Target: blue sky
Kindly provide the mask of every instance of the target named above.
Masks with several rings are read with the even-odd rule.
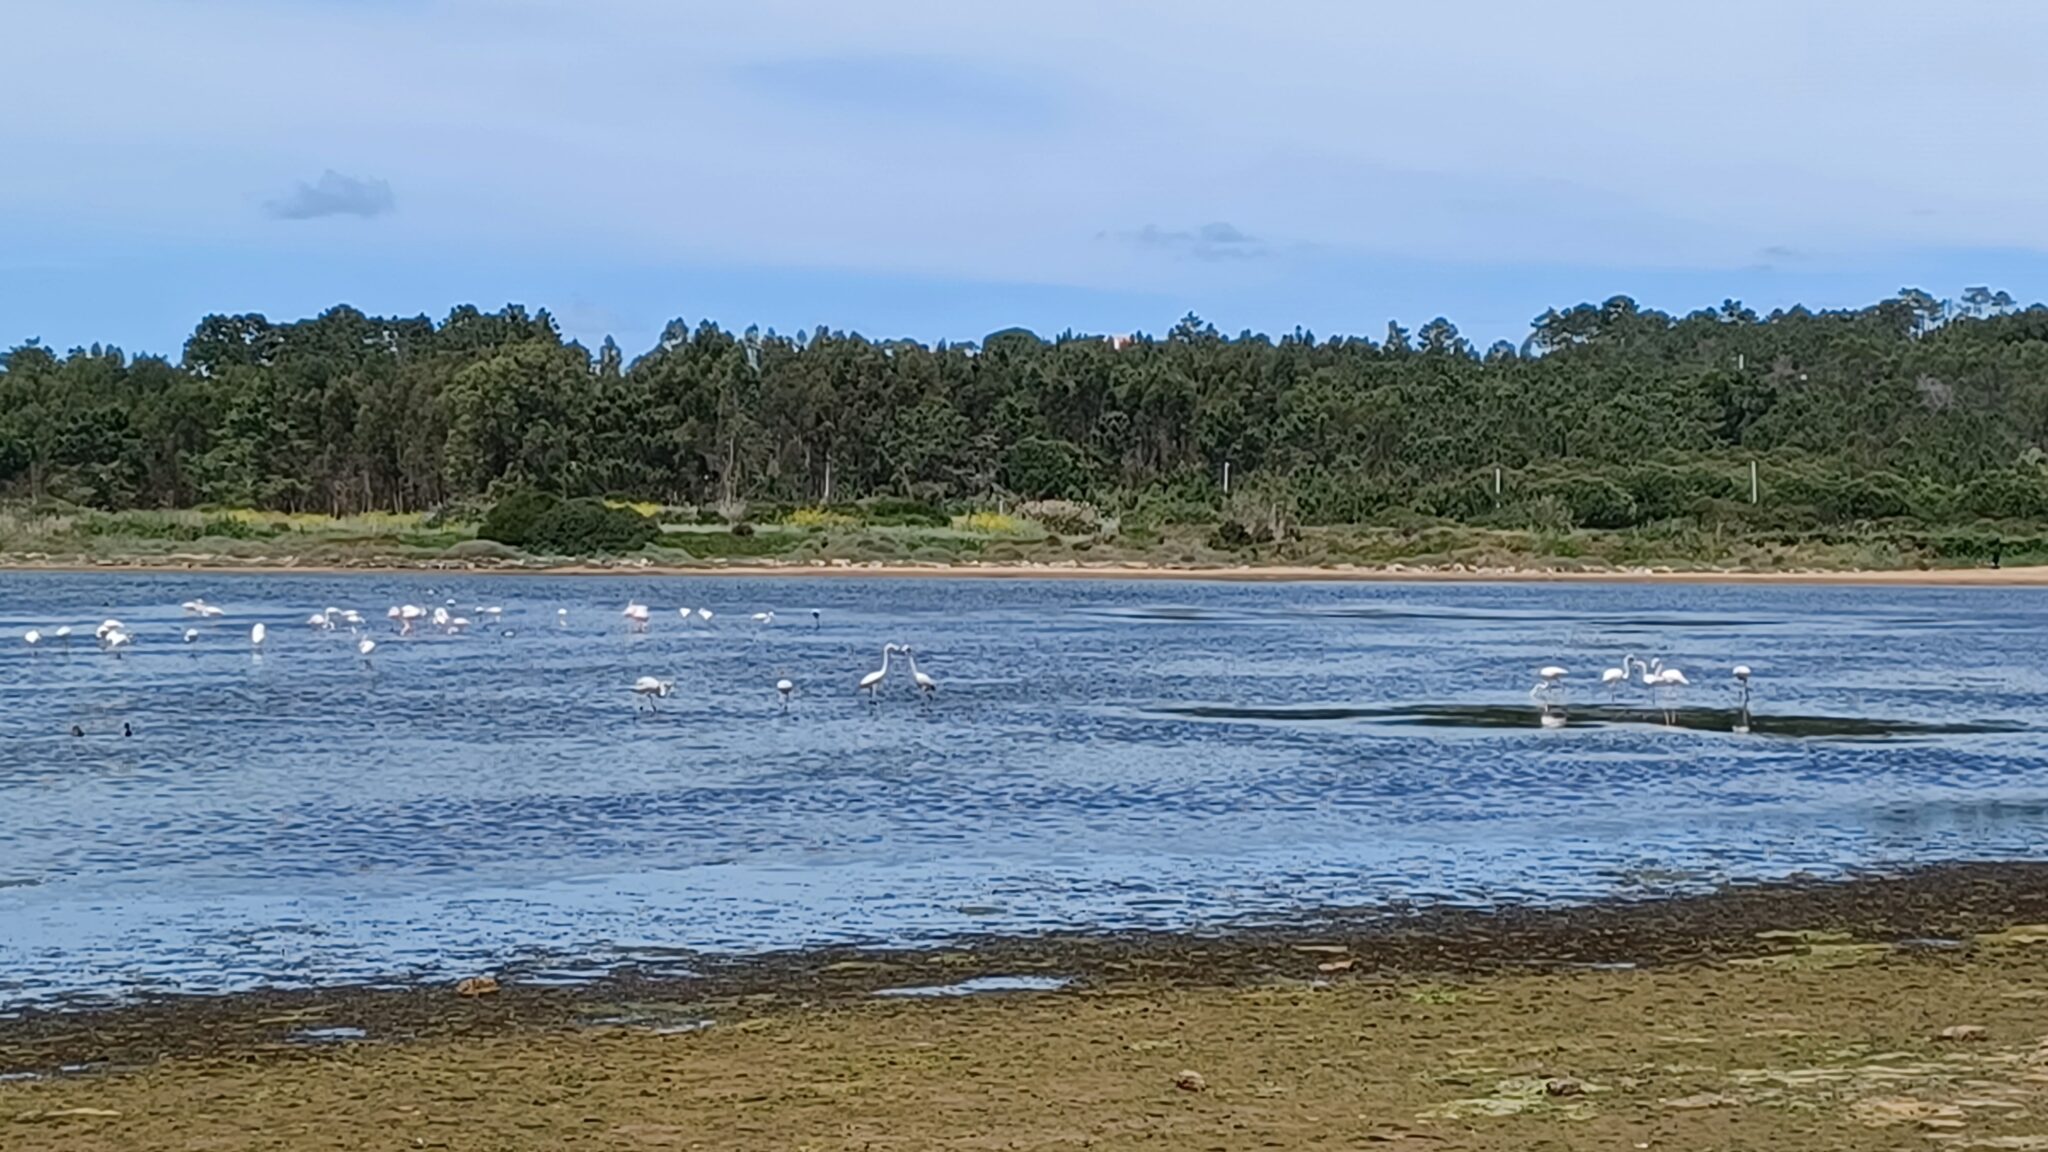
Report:
[[[876,336],[969,339],[1015,323],[1045,331],[1160,331],[1191,310],[1225,328],[1367,332],[1447,314],[1476,340],[1519,339],[1542,309],[1626,292],[1655,307],[1865,304],[1910,283],[1947,296],[1981,282],[2030,300],[2048,297],[2048,162],[2035,121],[2048,95],[2048,6],[2002,2],[1740,0],[1687,7],[1609,0],[1034,1],[808,0],[81,0],[14,7],[0,22],[14,44],[0,86],[0,345],[36,335],[59,347],[94,341],[173,354],[201,314],[245,310],[291,319],[343,301],[372,312],[443,315],[453,303],[550,307],[572,336],[644,349],[672,316],[791,330],[823,323]]]

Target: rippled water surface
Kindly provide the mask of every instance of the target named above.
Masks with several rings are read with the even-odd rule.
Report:
[[[2048,785],[2040,720],[2048,703],[2048,595],[2037,591],[1716,586],[1258,585],[1091,581],[88,575],[18,574],[0,583],[0,1007],[61,996],[438,977],[514,963],[524,979],[578,981],[622,965],[678,973],[691,953],[1088,926],[1176,926],[1275,916],[1307,905],[1548,900],[1958,857],[2036,854],[2048,838]],[[460,635],[393,636],[386,606],[502,605],[503,624]],[[1594,686],[1625,651],[1667,658],[1695,682],[1671,702]],[[924,703],[899,669],[873,706],[853,691],[886,640],[911,643],[941,691]],[[1546,730],[1528,694],[1537,665],[1555,662],[1573,670],[1568,725]],[[347,633],[312,632],[305,615],[330,604],[365,611],[380,645],[366,668]],[[94,649],[90,631],[106,615],[123,619],[138,639],[120,660]],[[1752,732],[1740,736],[1730,665],[1757,669]],[[676,694],[643,716],[627,686],[641,674],[675,678]],[[197,595],[228,610],[187,646],[179,603]],[[619,611],[630,596],[653,606],[651,631],[629,635]],[[713,608],[711,624],[684,625],[679,606]],[[786,715],[773,686],[784,676],[799,686]],[[247,638],[256,620],[272,632],[260,659]],[[67,649],[47,636],[61,623],[79,634]]]

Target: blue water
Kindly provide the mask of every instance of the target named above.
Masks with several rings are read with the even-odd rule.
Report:
[[[511,964],[524,980],[581,981],[627,963],[655,973],[687,971],[688,953],[1090,927],[1206,925],[1329,905],[1565,900],[1943,859],[2037,854],[2048,839],[2048,745],[2037,725],[2048,702],[2048,595],[2037,591],[1703,586],[1124,583],[1079,581],[15,574],[0,583],[0,1008],[48,999],[457,976]],[[1628,650],[1666,658],[1693,678],[1668,728],[1637,690],[1614,705],[1590,682]],[[503,628],[399,639],[383,617],[391,603],[503,605]],[[899,671],[873,706],[853,692],[886,641],[910,642],[942,689],[924,703]],[[1535,666],[1555,661],[1574,670],[1570,725],[1544,730],[1528,694]],[[366,668],[347,633],[313,633],[305,615],[329,604],[363,610],[380,644]],[[1729,665],[1756,668],[1755,732],[1735,735]],[[675,678],[677,693],[643,716],[626,687],[641,674]],[[179,603],[197,595],[228,610],[188,647]],[[91,627],[111,614],[138,636],[120,659],[94,648]],[[654,607],[651,631],[629,635],[619,611],[630,597]],[[78,637],[29,650],[20,633],[69,623]],[[683,625],[677,606],[713,608],[711,625]],[[786,716],[772,685],[785,676],[799,686]],[[259,619],[272,633],[260,659],[247,639]]]

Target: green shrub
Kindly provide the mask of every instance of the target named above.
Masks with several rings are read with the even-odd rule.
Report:
[[[1539,496],[1553,498],[1564,506],[1572,523],[1581,527],[1601,529],[1628,528],[1637,522],[1637,505],[1632,495],[1617,483],[1600,476],[1577,476],[1547,482],[1536,489]]]
[[[658,522],[630,508],[612,507],[595,498],[559,501],[532,522],[525,546],[528,550],[568,556],[599,554],[623,554],[637,551],[653,541],[659,533]]]
[[[1226,551],[1235,551],[1256,545],[1270,543],[1273,538],[1271,532],[1263,526],[1249,527],[1235,519],[1223,521],[1210,535],[1208,542],[1210,548]]]
[[[851,507],[867,524],[879,526],[931,527],[947,527],[952,520],[945,509],[932,503],[894,498],[879,498]]]
[[[1083,502],[1060,499],[1026,501],[1015,509],[1018,515],[1038,523],[1049,533],[1066,536],[1094,535],[1102,526],[1100,513],[1093,505]]]
[[[481,520],[476,532],[477,538],[524,548],[534,545],[534,526],[563,502],[559,498],[550,494],[529,490],[519,490],[502,497]]]

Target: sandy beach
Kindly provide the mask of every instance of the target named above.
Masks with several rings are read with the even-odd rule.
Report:
[[[752,563],[669,566],[646,563],[535,565],[482,564],[469,561],[428,561],[415,564],[367,563],[359,565],[303,564],[271,559],[230,564],[219,557],[168,557],[125,558],[96,563],[0,560],[0,573],[190,573],[206,575],[257,574],[440,574],[511,576],[747,577],[868,579],[947,578],[1026,580],[1140,580],[1247,582],[1435,582],[1755,584],[1929,587],[2048,587],[2048,566],[1925,569],[1752,571],[1626,568],[1577,570],[1517,568],[1390,566],[1174,566],[1132,562],[964,563],[960,564],[865,562]]]
[[[0,1021],[0,1069],[37,1074],[0,1081],[0,1129],[10,1150],[424,1147],[494,1149],[1357,1148],[1513,1150],[1547,1148],[2042,1149],[2041,1111],[2048,1106],[2048,866],[2015,864],[1942,867],[1897,879],[1787,885],[1570,910],[1345,918],[1220,934],[988,940],[937,951],[792,953],[714,963],[698,981],[550,988],[516,985],[468,998],[449,988],[339,989],[150,1002],[131,1008]],[[950,997],[876,996],[878,989],[942,986],[994,972],[1058,973],[1073,980],[1063,991]]]

